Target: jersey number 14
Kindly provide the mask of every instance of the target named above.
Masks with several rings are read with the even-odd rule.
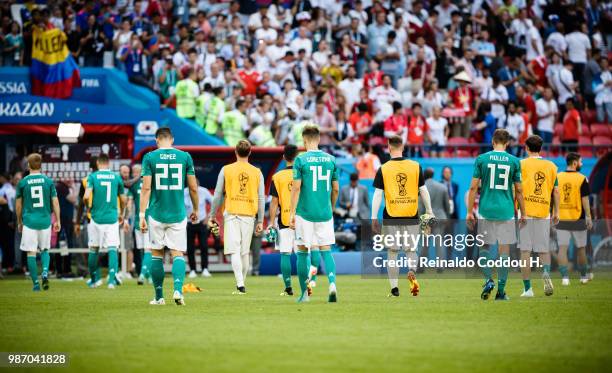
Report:
[[[318,185],[319,181],[325,181],[326,190],[329,191],[330,189],[331,170],[327,170],[324,174],[322,166],[310,166],[310,170],[312,171],[312,189],[315,193],[318,189]]]

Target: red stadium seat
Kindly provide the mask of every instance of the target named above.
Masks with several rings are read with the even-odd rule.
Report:
[[[466,146],[464,148],[460,145],[468,145],[470,140],[462,137],[452,137],[448,139],[447,144],[450,148],[448,149],[450,153],[457,157],[471,157],[472,155],[471,148]]]
[[[596,122],[597,119],[595,118],[597,117],[596,112],[595,110],[584,110],[581,112],[581,116],[582,118],[584,123],[591,124],[595,122]]]
[[[602,146],[603,145],[608,146],[605,148],[601,148],[596,150],[597,156],[602,156],[606,154],[608,152],[612,150],[612,139],[608,136],[596,136],[594,137],[593,138],[593,145],[598,145]]]
[[[579,139],[579,145],[578,152],[582,157],[589,158],[594,156],[594,154],[593,150],[590,145],[593,145],[591,137],[587,136],[580,136]]]
[[[609,124],[599,123],[595,123],[590,126],[591,135],[596,136],[610,136],[611,132]]]
[[[550,154],[555,157],[560,155],[561,153],[560,145],[561,145],[560,137],[558,135],[553,137],[550,149]]]
[[[582,126],[582,135],[585,136],[593,136],[589,125],[585,123],[583,123]]]

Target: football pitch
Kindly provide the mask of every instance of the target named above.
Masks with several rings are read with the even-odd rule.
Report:
[[[562,287],[556,277],[554,296],[545,298],[538,276],[532,281],[537,297],[530,299],[519,299],[522,284],[517,274],[513,274],[506,290],[512,300],[505,302],[481,301],[479,297],[482,280],[475,279],[421,279],[421,295],[410,297],[406,279],[400,282],[401,298],[388,298],[388,282],[351,276],[338,276],[338,304],[327,304],[327,279],[322,275],[310,303],[297,305],[294,297],[281,297],[282,281],[276,277],[248,277],[246,296],[232,295],[233,276],[223,275],[192,281],[204,291],[186,294],[186,307],[177,307],[171,300],[171,277],[165,279],[166,306],[149,306],[153,291],[151,285],[139,286],[132,279],[113,291],[105,288],[88,289],[83,281],[52,281],[49,292],[32,293],[31,282],[19,277],[0,281],[0,319],[2,323],[1,352],[64,352],[69,354],[69,366],[58,371],[177,371],[226,372],[327,371],[405,371],[430,372],[463,371],[475,372],[538,371],[608,371],[612,365],[612,281],[609,276],[600,276],[586,286],[573,277],[571,287]]]

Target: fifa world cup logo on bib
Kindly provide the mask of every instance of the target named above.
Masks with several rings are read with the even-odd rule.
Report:
[[[407,194],[405,184],[406,186],[407,179],[407,175],[404,173],[400,173],[396,175],[396,180],[398,187],[400,196],[404,196]]]
[[[293,183],[293,181],[290,181],[288,184],[288,191],[291,192]]]
[[[566,203],[570,203],[570,196],[572,189],[572,185],[569,183],[565,183],[562,188],[563,194],[563,202]]]
[[[239,175],[240,191],[239,189],[240,194],[246,194],[247,190],[247,188],[246,188],[249,178],[249,176],[245,173],[240,173]]]
[[[543,172],[539,171],[535,173],[534,177],[535,187],[534,194],[537,195],[541,195],[542,193],[542,186],[545,181],[545,175]]]

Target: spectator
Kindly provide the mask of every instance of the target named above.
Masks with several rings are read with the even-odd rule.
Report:
[[[428,131],[427,136],[431,144],[430,157],[441,157],[450,132],[447,119],[441,116],[441,107],[437,106],[433,106],[431,117],[427,118],[427,125]]]
[[[586,64],[592,49],[591,43],[589,37],[579,29],[579,25],[575,25],[576,29],[564,37],[567,44],[567,54],[569,60],[573,66],[573,77],[575,81],[580,82],[580,90],[584,93],[585,87],[583,77]],[[565,100],[561,101],[565,103]]]
[[[426,139],[429,140],[428,136],[429,130],[426,119],[422,114],[420,103],[414,103],[411,109],[412,109],[407,121],[408,129],[407,141],[408,147],[408,153],[410,157],[423,157],[423,146]]]
[[[333,140],[338,149],[342,149],[347,147],[351,142],[355,135],[354,130],[350,122],[346,118],[346,110],[338,110],[336,114],[336,124],[337,130],[334,134]]]
[[[3,66],[20,66],[22,63],[22,54],[24,46],[23,38],[20,32],[20,25],[16,22],[12,22],[10,26],[11,28],[11,32],[5,36],[2,45],[3,45],[2,56]]]
[[[372,58],[379,55],[381,49],[386,45],[388,36],[391,29],[390,25],[386,23],[386,15],[384,12],[380,12],[375,15],[375,21],[368,26],[367,30],[368,48],[367,47],[368,56]]]
[[[316,102],[316,107],[313,119],[315,123],[319,125],[321,134],[320,135],[320,143],[323,147],[331,145],[333,136],[337,129],[336,121],[334,117],[326,107],[324,102],[320,100]]]
[[[470,132],[471,122],[475,112],[475,101],[476,99],[474,90],[470,86],[472,80],[464,70],[452,78],[458,83],[459,87],[449,93],[449,97],[455,108],[463,110],[465,118],[464,120],[454,124],[451,129],[452,137],[462,137],[467,138]]]
[[[246,114],[247,104],[244,99],[238,99],[234,110],[224,113],[221,124],[221,128],[225,141],[228,146],[235,147],[240,140],[245,139],[245,131],[249,130]]]
[[[497,119],[497,127],[502,128],[507,130],[511,137],[508,149],[511,154],[518,156],[519,154],[518,141],[521,137],[525,127],[525,123],[522,115],[517,110],[517,105],[515,101],[508,102],[508,108],[507,112]]]
[[[206,113],[203,125],[205,132],[213,136],[223,137],[220,126],[225,110],[225,104],[224,100],[225,96],[225,90],[221,87],[212,88],[212,97],[205,102],[203,111]]]
[[[545,144],[551,143],[553,134],[554,125],[557,121],[558,113],[558,109],[557,104],[554,99],[552,88],[546,88],[544,91],[543,97],[536,101],[536,111],[538,119],[537,126],[538,135],[542,138]]]
[[[566,151],[576,151],[579,138],[582,134],[582,123],[580,114],[577,109],[576,110],[573,98],[568,98],[565,104],[566,111],[563,118],[563,130],[561,136],[560,135],[562,144],[566,145]]]
[[[596,94],[595,99],[595,103],[597,111],[597,120],[602,123],[604,122],[608,123],[612,122],[612,75],[607,57],[602,57],[600,60],[601,73],[594,81],[595,85],[594,92]]]

